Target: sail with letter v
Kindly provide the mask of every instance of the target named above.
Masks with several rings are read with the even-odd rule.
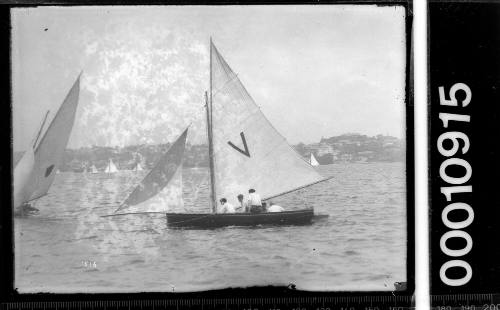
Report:
[[[263,199],[269,198],[326,180],[316,171],[288,144],[286,140],[271,124],[249,94],[238,77],[223,58],[215,46],[211,42],[211,120],[214,155],[214,169],[217,199],[224,197],[231,203],[237,205],[237,194],[247,194],[250,188],[256,189]]]

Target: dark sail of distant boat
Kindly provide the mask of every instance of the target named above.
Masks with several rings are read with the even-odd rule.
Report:
[[[41,139],[38,139],[43,129],[43,125],[36,138],[33,147],[30,146],[21,160],[14,169],[14,205],[15,209],[26,203],[46,195],[55,178],[56,172],[62,161],[64,151],[67,145],[73,126],[79,101],[80,81],[81,74],[80,74],[65,98]]]

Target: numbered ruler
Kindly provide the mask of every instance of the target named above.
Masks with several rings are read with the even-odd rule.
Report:
[[[413,308],[411,304],[413,299],[409,296],[352,296],[350,297],[305,297],[283,298],[227,298],[211,299],[207,298],[193,299],[134,300],[80,301],[40,302],[21,302],[3,303],[1,309],[4,310],[31,309],[35,310],[44,309],[76,309],[80,310],[95,309],[185,309],[207,309],[264,310],[385,310],[401,310]]]
[[[431,297],[433,310],[453,310],[457,309],[464,310],[500,310],[500,294],[458,294],[456,295],[432,295]]]

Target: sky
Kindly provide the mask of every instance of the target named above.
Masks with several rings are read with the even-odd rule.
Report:
[[[209,88],[209,42],[210,38],[272,124],[291,144],[318,142],[321,138],[352,132],[370,135],[387,134],[402,138],[405,134],[405,24],[403,7],[363,5],[337,5],[303,6],[237,6],[57,7],[17,8],[12,10],[13,134],[14,151],[24,150],[36,134],[46,112],[50,109],[49,122],[79,74],[83,70],[78,111],[68,147],[73,148],[96,145],[103,146],[122,146],[147,143],[156,144],[172,141],[191,123],[189,143],[203,143],[206,138],[204,119],[204,91]]]

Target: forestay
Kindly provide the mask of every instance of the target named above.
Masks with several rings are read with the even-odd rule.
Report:
[[[27,185],[27,189],[31,194],[28,200],[33,200],[45,195],[48,191],[55,178],[56,172],[62,160],[63,154],[69,139],[73,126],[78,105],[80,85],[80,74],[70,90],[35,150],[34,155],[34,165],[30,180]]]
[[[182,190],[182,162],[184,154],[186,138],[188,130],[187,128],[163,156],[159,160],[149,173],[146,176],[135,188],[122,204],[115,212],[137,213],[166,212],[171,207],[183,207]]]
[[[239,79],[219,53],[215,46],[211,43],[212,117],[213,140],[215,161],[214,168],[217,199],[224,197],[231,203],[237,205],[237,194],[248,194],[249,188],[254,188],[264,199],[273,196],[315,183],[323,180],[322,176],[317,173],[298,153],[290,147],[284,137],[280,135],[266,118],[244,87]]]

